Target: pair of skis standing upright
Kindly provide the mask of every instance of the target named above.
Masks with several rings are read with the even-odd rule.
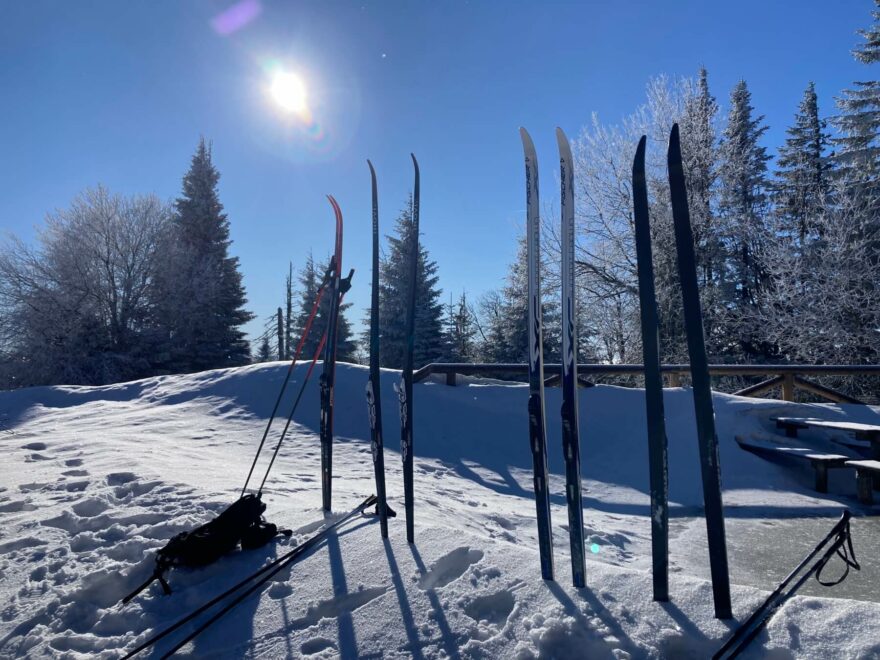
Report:
[[[560,155],[562,266],[562,387],[563,391],[562,416],[563,450],[566,468],[566,497],[568,509],[573,584],[577,587],[585,587],[585,556],[583,514],[580,469],[577,393],[577,314],[574,289],[574,181],[570,145],[563,131],[557,127],[556,134]],[[521,127],[520,132],[524,148],[526,177],[529,375],[528,417],[537,511],[538,535],[542,575],[545,580],[554,580],[554,570],[544,408],[543,343],[540,272],[540,215],[537,159],[535,147],[527,131]]]
[[[696,263],[677,123],[671,129],[667,160],[678,266],[691,371],[716,618],[731,619],[730,587],[721,493],[719,455],[696,271]],[[654,600],[668,601],[668,466],[659,347],[659,327],[654,287],[645,162],[646,137],[641,137],[633,164],[634,217],[643,346],[649,450],[653,578]],[[577,406],[577,341],[574,287],[574,218],[572,161],[569,143],[561,129],[557,129],[560,163],[562,230],[562,356],[563,390],[562,421],[573,582],[576,587],[584,586],[584,551]],[[544,579],[553,579],[553,556],[544,414],[540,274],[540,228],[537,162],[534,146],[527,132],[521,128],[526,170],[529,322],[529,427],[533,462],[541,568]]]
[[[406,316],[406,334],[407,342],[401,381],[396,388],[400,406],[401,445],[404,479],[404,500],[407,542],[414,543],[413,435],[413,365],[418,261],[420,256],[419,233],[420,177],[418,162],[411,153],[415,174],[412,211],[413,233],[409,262],[407,311]],[[371,175],[372,193],[372,280],[370,326],[370,353],[369,378],[366,388],[366,393],[371,433],[371,446],[377,492],[377,510],[380,520],[381,537],[386,539],[388,535],[387,517],[395,515],[387,506],[384,476],[384,449],[380,394],[381,390],[379,352],[379,226],[377,177],[372,163],[368,160]]]

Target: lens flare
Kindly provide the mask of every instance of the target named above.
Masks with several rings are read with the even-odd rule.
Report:
[[[278,71],[273,76],[270,88],[270,93],[277,104],[284,110],[301,115],[307,111],[307,97],[305,85],[301,79],[296,74],[282,71]]]

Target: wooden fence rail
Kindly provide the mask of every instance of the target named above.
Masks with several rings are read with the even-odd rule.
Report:
[[[860,404],[864,402],[849,395],[808,380],[803,376],[880,376],[880,365],[749,365],[718,364],[709,366],[710,376],[768,376],[766,380],[733,393],[742,396],[758,396],[776,388],[781,388],[781,399],[793,402],[795,390],[800,389],[835,402]],[[447,385],[456,386],[456,375],[527,377],[529,367],[525,364],[459,363],[431,363],[417,370],[412,376],[415,383],[435,374],[445,374]],[[579,378],[594,375],[642,375],[644,370],[642,364],[579,364],[578,369]],[[679,387],[683,376],[689,375],[690,367],[686,364],[661,365],[661,372],[667,376],[668,387]],[[561,376],[561,364],[545,364],[544,369],[548,385],[556,384]]]

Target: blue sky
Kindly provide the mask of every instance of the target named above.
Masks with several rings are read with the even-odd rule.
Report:
[[[556,158],[554,128],[559,125],[573,138],[595,111],[603,121],[614,122],[643,103],[646,80],[658,74],[693,75],[702,64],[708,68],[712,90],[724,109],[730,88],[742,77],[750,84],[754,104],[770,126],[764,143],[775,151],[809,81],[815,80],[822,114],[833,114],[833,97],[854,80],[875,78],[873,71],[853,61],[849,51],[859,40],[854,31],[870,24],[871,0],[738,1],[448,2],[287,2],[261,0],[261,13],[234,33],[221,35],[211,22],[235,1],[54,2],[4,2],[0,27],[0,117],[0,228],[32,241],[47,212],[67,205],[80,190],[101,183],[118,193],[155,193],[166,200],[175,197],[200,135],[213,140],[215,162],[221,172],[220,195],[231,222],[234,254],[239,255],[251,309],[262,318],[247,328],[254,331],[281,301],[288,260],[298,269],[310,249],[321,258],[330,252],[333,240],[332,212],[323,195],[333,193],[346,215],[345,263],[357,270],[349,300],[355,303],[351,320],[360,321],[369,299],[370,191],[366,158],[371,158],[379,174],[381,226],[389,231],[413,183],[409,152],[417,154],[422,170],[422,241],[438,264],[445,299],[465,288],[472,297],[501,285],[524,218],[522,154],[517,128],[526,125],[535,140],[546,182]],[[308,87],[313,120],[309,127],[280,114],[267,95],[269,72],[278,65],[299,73]]]

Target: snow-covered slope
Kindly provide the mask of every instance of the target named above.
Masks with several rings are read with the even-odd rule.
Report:
[[[359,519],[272,582],[183,651],[201,657],[425,657],[497,658],[708,657],[732,627],[713,619],[691,398],[688,389],[666,392],[670,452],[672,603],[652,603],[643,391],[601,386],[580,392],[588,558],[587,589],[571,589],[558,414],[559,390],[546,390],[551,455],[557,583],[543,583],[539,572],[525,412],[526,387],[473,380],[457,388],[430,382],[415,387],[416,545],[406,544],[402,518],[392,521],[390,539],[383,543],[374,518]],[[236,498],[287,367],[277,363],[93,388],[55,387],[0,393],[0,657],[34,656],[115,657],[287,549],[288,540],[231,555],[205,570],[171,571],[172,596],[163,596],[157,584],[124,608],[117,601],[151,573],[153,552],[177,532],[205,521]],[[733,434],[762,438],[772,432],[771,414],[804,414],[804,406],[716,395],[726,512],[728,516],[735,616],[741,621],[767,594],[746,584],[773,586],[828,527],[844,506],[854,507],[852,476],[838,475],[827,497],[810,492],[810,475],[770,463],[738,449]],[[880,604],[875,601],[876,561],[849,580],[859,601],[801,596],[788,603],[754,645],[754,658],[784,647],[796,657],[880,657]],[[267,518],[296,530],[291,542],[302,541],[321,526],[317,386],[311,383],[266,489]],[[366,369],[338,365],[333,510],[344,513],[374,491],[364,390]],[[394,372],[382,373],[389,496],[393,507],[403,511]],[[809,406],[809,415],[880,423],[877,409],[851,406]],[[753,556],[774,555],[773,547],[784,560],[756,582]],[[768,518],[791,520],[784,534],[737,532],[761,528]],[[803,442],[831,447],[827,434],[814,433]]]

